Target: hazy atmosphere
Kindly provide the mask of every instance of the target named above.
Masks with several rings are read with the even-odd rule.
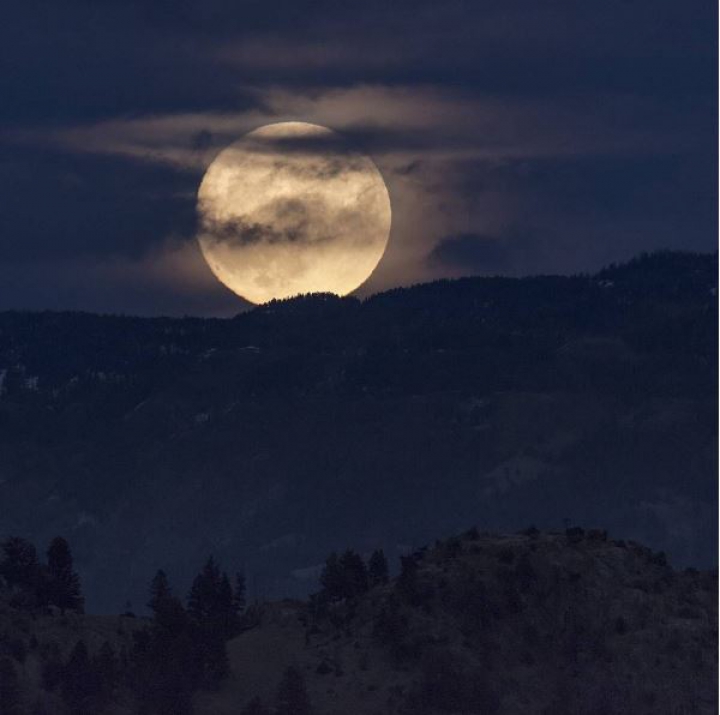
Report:
[[[709,2],[686,4],[665,0],[580,4],[573,2],[369,2],[363,4],[205,1],[92,3],[73,1],[10,3],[0,33],[3,66],[0,127],[2,211],[0,215],[0,304],[10,308],[57,308],[150,315],[232,315],[244,306],[214,278],[197,249],[195,203],[200,178],[216,153],[247,131],[279,119],[315,122],[341,132],[375,161],[387,183],[393,207],[392,235],[384,260],[359,293],[365,295],[394,286],[463,275],[562,273],[593,270],[657,247],[712,251],[715,243],[716,151],[716,4]]]
[[[0,715],[718,715],[718,9],[711,0],[365,0],[28,0],[6,3],[0,21]]]

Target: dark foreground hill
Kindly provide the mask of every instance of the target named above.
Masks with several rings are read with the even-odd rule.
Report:
[[[531,528],[515,535],[499,536],[470,531],[404,557],[400,576],[389,580],[372,564],[369,574],[353,554],[327,560],[321,592],[307,602],[283,601],[254,606],[240,633],[227,642],[229,661],[218,680],[181,700],[173,699],[193,670],[193,661],[177,657],[185,641],[171,630],[184,620],[157,607],[155,620],[120,617],[29,613],[9,604],[9,591],[0,589],[0,702],[10,689],[17,705],[11,714],[44,713],[63,715],[140,712],[148,672],[165,708],[149,707],[144,712],[209,715],[664,715],[717,713],[717,572],[676,571],[667,564],[664,555],[632,542],[609,540],[605,532],[570,528],[564,533],[543,533]],[[144,660],[144,629],[150,629],[161,650],[160,663]],[[79,658],[78,639],[88,647]],[[344,572],[331,571],[336,563],[344,564]]]
[[[465,279],[394,290],[363,301],[314,296],[264,306],[230,320],[146,319],[66,313],[0,313],[0,536],[21,533],[42,544],[61,533],[69,536],[92,609],[119,613],[128,598],[141,610],[146,584],[160,564],[183,588],[211,551],[233,570],[245,570],[251,595],[306,594],[327,550],[349,543],[365,551],[382,546],[390,555],[477,521],[492,529],[513,530],[529,523],[556,528],[566,523],[604,523],[618,536],[637,539],[667,552],[674,565],[713,565],[716,559],[717,393],[717,284],[716,257],[673,253],[647,256],[592,276]]]

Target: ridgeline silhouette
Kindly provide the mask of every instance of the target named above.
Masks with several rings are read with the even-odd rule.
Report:
[[[183,592],[210,551],[222,562],[244,565],[249,595],[307,595],[324,556],[334,548],[383,549],[392,563],[408,546],[454,532],[475,521],[497,530],[514,530],[528,523],[554,529],[570,521],[605,524],[615,533],[666,551],[677,565],[707,566],[716,563],[717,431],[717,279],[715,256],[660,252],[591,275],[462,279],[393,290],[367,299],[310,296],[268,304],[232,319],[150,319],[70,313],[0,313],[0,498],[3,504],[0,536],[21,533],[43,544],[58,532],[73,538],[76,565],[95,610],[117,612],[128,599],[141,612],[147,584],[160,563]]]

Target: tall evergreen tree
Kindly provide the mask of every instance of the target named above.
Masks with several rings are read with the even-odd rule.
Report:
[[[416,559],[412,555],[401,557],[401,570],[400,575],[397,580],[396,588],[398,593],[404,601],[412,605],[419,605],[420,600],[420,593],[418,579],[418,564]]]
[[[218,597],[221,586],[221,573],[213,557],[211,555],[206,562],[201,572],[194,579],[188,599],[188,612],[196,622],[207,622],[216,617],[218,610]]]
[[[0,573],[10,585],[28,586],[32,585],[37,573],[39,566],[36,549],[32,543],[20,537],[10,537],[2,543],[3,558],[0,564]]]
[[[200,648],[206,685],[214,686],[223,678],[227,676],[229,669],[226,646],[226,640],[233,635],[235,612],[232,589],[227,575],[221,572],[212,555],[207,561],[201,572],[194,580],[188,599],[188,611],[195,627]]]
[[[276,702],[276,715],[312,715],[312,709],[310,699],[306,689],[305,682],[302,673],[296,668],[291,666],[287,668],[278,687]]]
[[[151,597],[147,605],[152,611],[155,616],[158,612],[162,610],[164,606],[172,596],[171,591],[166,573],[160,568],[154,576],[150,586],[150,591]]]
[[[386,558],[382,549],[378,549],[373,552],[369,560],[368,569],[368,580],[371,587],[387,583],[389,578],[388,563]]]
[[[322,588],[321,595],[329,601],[335,601],[343,598],[344,592],[343,576],[337,554],[333,552],[328,557],[320,577],[320,580]]]
[[[83,613],[84,600],[81,594],[80,581],[78,574],[73,570],[73,559],[68,542],[63,537],[56,537],[51,543],[47,552],[48,574],[48,599],[50,603],[58,607],[63,612],[68,609]]]
[[[187,615],[179,599],[173,595],[166,575],[163,570],[158,570],[151,583],[150,591],[151,595],[148,605],[153,613],[155,625],[160,629],[171,634],[179,634],[187,625]]]
[[[135,646],[133,655],[134,669],[132,680],[143,712],[151,712],[160,715],[189,715],[192,710],[192,694],[202,680],[201,647],[192,624],[180,600],[174,596],[165,573],[159,569],[150,586],[151,597],[148,604],[154,615],[152,626],[135,634]]]
[[[340,570],[342,578],[342,593],[345,598],[355,598],[368,590],[368,575],[367,568],[361,556],[352,549],[348,549],[343,554],[339,562]]]

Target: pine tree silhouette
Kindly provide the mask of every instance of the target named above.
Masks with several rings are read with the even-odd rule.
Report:
[[[84,600],[81,594],[80,581],[78,574],[73,570],[73,559],[68,542],[63,537],[56,537],[51,543],[47,551],[48,573],[48,601],[59,608],[63,612],[68,609],[83,613]]]
[[[39,565],[35,546],[25,539],[18,537],[10,537],[2,543],[3,558],[0,564],[0,573],[10,585],[28,586],[32,584],[37,572]]]
[[[382,549],[374,551],[370,558],[368,566],[368,578],[370,587],[387,583],[389,578],[388,567],[388,563],[386,558]]]
[[[230,581],[225,573],[221,573],[212,555],[207,561],[202,570],[194,580],[188,599],[188,611],[195,627],[200,648],[206,686],[214,686],[229,673],[229,664],[225,641],[234,634],[236,614]]]
[[[361,556],[352,549],[347,549],[340,558],[339,564],[342,577],[342,593],[345,598],[355,598],[368,590],[368,575],[367,568]]]
[[[321,595],[330,601],[340,600],[344,594],[343,576],[337,554],[334,552],[328,556],[320,578],[322,588]]]
[[[194,579],[188,599],[188,612],[197,623],[206,622],[216,617],[218,610],[218,597],[221,581],[221,573],[213,557],[211,555],[206,562],[201,572]]]
[[[187,626],[187,615],[179,599],[173,595],[166,575],[164,571],[158,570],[150,586],[151,597],[147,605],[153,612],[155,625],[166,632],[178,634]]]
[[[192,694],[202,681],[202,668],[200,645],[195,635],[193,625],[180,600],[174,596],[165,573],[160,569],[153,579],[150,587],[151,597],[148,603],[154,616],[151,628],[135,633],[132,681],[143,712],[152,712],[161,715],[188,715],[192,710]]]

